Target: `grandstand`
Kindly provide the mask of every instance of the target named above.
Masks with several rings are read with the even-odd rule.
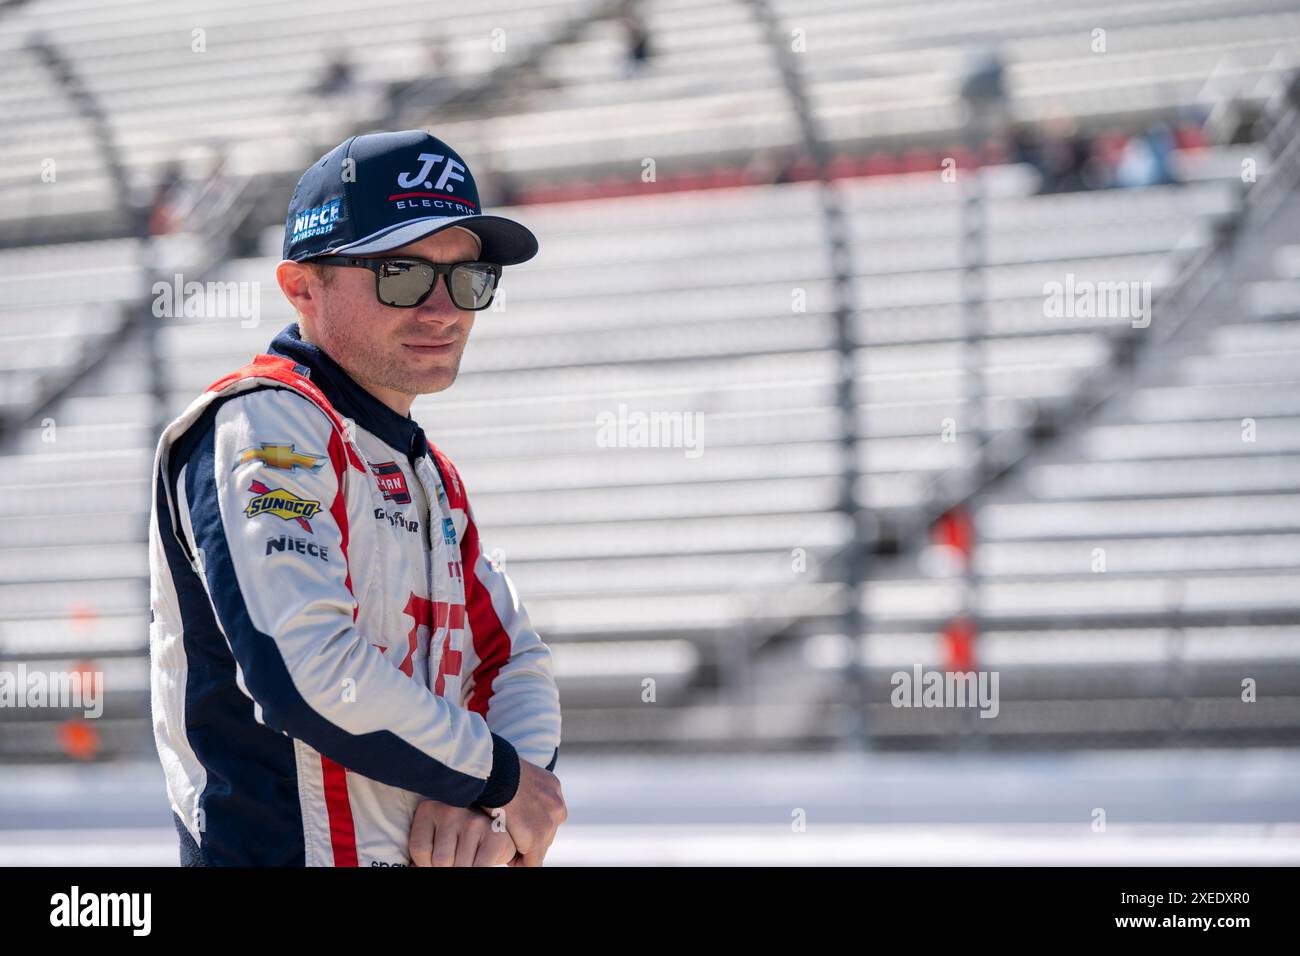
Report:
[[[0,658],[41,670],[88,666],[103,673],[109,701],[89,740],[59,711],[0,712],[0,758],[148,756],[152,746],[148,717],[147,480],[158,428],[210,381],[248,360],[294,317],[274,284],[285,201],[302,166],[352,131],[424,124],[496,173],[498,193],[541,239],[542,255],[506,274],[502,307],[481,314],[456,387],[418,401],[412,413],[462,470],[489,548],[503,561],[555,656],[564,709],[564,747],[700,750],[826,747],[843,739],[848,661],[864,666],[868,739],[878,747],[1295,743],[1300,733],[1300,417],[1293,357],[1300,339],[1300,232],[1293,181],[1295,120],[1283,83],[1300,41],[1295,4],[1264,0],[1034,5],[1019,1],[774,4],[781,29],[804,34],[803,69],[852,246],[852,354],[836,343],[834,274],[821,216],[825,195],[752,3],[641,3],[653,53],[641,69],[627,69],[611,4],[493,0],[394,41],[373,5],[35,1],[0,9],[0,50],[14,69],[0,105],[12,134],[0,148]],[[955,75],[994,38],[1007,63],[1008,109],[1023,124],[1066,113],[1095,135],[1165,122],[1178,133],[1175,183],[1044,193],[1039,173],[990,136],[968,145]],[[973,661],[1002,672],[1003,718],[891,708],[889,675],[913,665],[954,666],[945,631],[963,616],[974,619]],[[1149,283],[1152,325],[1138,328],[1130,315],[1051,315],[1044,289],[1069,277],[1075,283]],[[154,284],[176,275],[256,289],[256,315],[154,315]],[[700,422],[699,448],[602,447],[596,424],[622,408]],[[972,343],[966,302],[965,185],[979,167],[985,196],[983,325]],[[864,540],[843,508],[840,379],[846,360],[860,396],[854,457],[872,534]],[[201,170],[185,214],[163,234],[137,234],[139,214],[178,159]],[[956,507],[973,515],[976,544],[969,574],[931,541],[935,521]],[[117,184],[72,89],[90,97],[111,129],[125,185]],[[870,555],[869,579],[859,594],[844,581],[848,554]],[[345,93],[318,89],[338,55],[351,65]],[[31,38],[56,48],[73,81],[51,69]],[[845,608],[859,601],[866,633],[844,633]],[[1259,703],[1240,703],[1244,677],[1260,680]],[[781,177],[754,160],[791,157]],[[940,176],[944,158],[958,158],[956,183]],[[41,181],[44,159],[57,161],[57,181]]]
[[[1007,56],[1012,107],[1020,121],[1041,120],[1061,111],[1096,129],[1135,120],[1178,117],[1185,109],[1221,99],[1257,100],[1273,75],[1293,58],[1300,33],[1300,13],[1286,0],[1166,0],[1150,3],[1002,0],[901,4],[876,0],[780,0],[771,6],[806,78],[809,95],[828,141],[848,155],[896,151],[921,162],[960,141],[965,112],[954,83],[974,51],[994,44]],[[439,128],[479,152],[491,151],[496,166],[520,178],[565,179],[575,170],[627,175],[629,158],[655,157],[660,166],[705,167],[704,159],[747,164],[758,150],[800,147],[799,128],[782,93],[778,70],[754,14],[755,4],[739,0],[655,0],[638,5],[657,52],[642,69],[628,76],[616,27],[605,22],[575,42],[551,48],[521,98],[513,88],[474,102],[462,124],[440,113]]]

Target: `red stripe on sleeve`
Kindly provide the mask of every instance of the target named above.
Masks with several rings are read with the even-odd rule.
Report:
[[[337,432],[332,432],[329,441],[328,454],[336,476],[338,487],[336,495],[330,507],[330,513],[339,529],[341,537],[341,550],[347,570],[345,582],[349,592],[353,592],[350,570],[350,563],[348,555],[349,530],[343,489],[346,466],[346,461],[343,443]],[[353,617],[355,623],[360,609],[353,595]]]
[[[328,813],[331,842],[335,867],[358,867],[354,822],[347,788],[346,769],[340,764],[321,754],[325,800]]]
[[[477,578],[476,568],[481,553],[477,529],[467,510],[467,522],[461,548],[465,574],[466,608],[478,662],[473,671],[474,686],[467,707],[486,718],[495,678],[510,657],[511,641],[492,603],[491,595]]]
[[[466,524],[460,547],[465,581],[466,611],[478,662],[473,671],[473,687],[467,707],[486,718],[495,678],[510,658],[511,640],[496,611],[489,592],[477,578],[476,570],[481,550],[477,529],[470,510],[467,495],[457,469],[447,456],[431,444],[430,449],[444,478],[449,507],[465,511]]]
[[[358,867],[354,821],[349,799],[345,767],[321,754],[324,783],[324,792],[329,822],[331,844],[336,866]],[[346,584],[351,594],[352,588],[348,550],[348,523],[343,489],[347,460],[342,441],[337,431],[331,431],[328,450],[329,458],[335,472],[338,486],[330,511],[341,535],[341,550],[347,569]],[[353,617],[356,622],[359,608],[353,594]]]

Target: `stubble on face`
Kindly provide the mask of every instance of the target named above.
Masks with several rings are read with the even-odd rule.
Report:
[[[384,306],[376,300],[374,274],[365,269],[316,267],[334,273],[322,290],[323,306],[319,320],[311,325],[310,336],[357,382],[391,405],[395,396],[403,396],[407,405],[415,396],[443,391],[455,382],[475,313],[458,309],[447,295],[445,277],[440,278],[435,292],[417,309],[401,309]],[[413,255],[439,262],[471,260],[479,255],[478,239],[464,230],[454,228],[381,255]],[[408,344],[452,343],[446,354],[422,354],[407,348]]]

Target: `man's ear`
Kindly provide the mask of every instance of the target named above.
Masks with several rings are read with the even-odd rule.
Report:
[[[318,316],[321,309],[321,296],[322,284],[310,265],[286,259],[277,264],[275,275],[282,292],[299,315],[307,320],[314,321]]]

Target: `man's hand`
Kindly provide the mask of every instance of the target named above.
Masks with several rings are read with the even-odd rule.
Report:
[[[417,805],[408,840],[408,852],[414,866],[493,866],[510,863],[517,855],[515,842],[507,831],[494,831],[493,820],[480,809],[451,806],[434,800],[425,800]]]
[[[515,796],[502,810],[506,828],[519,853],[510,863],[511,866],[540,866],[560,824],[567,820],[567,811],[561,791],[559,779],[552,773],[521,758],[519,785]]]

